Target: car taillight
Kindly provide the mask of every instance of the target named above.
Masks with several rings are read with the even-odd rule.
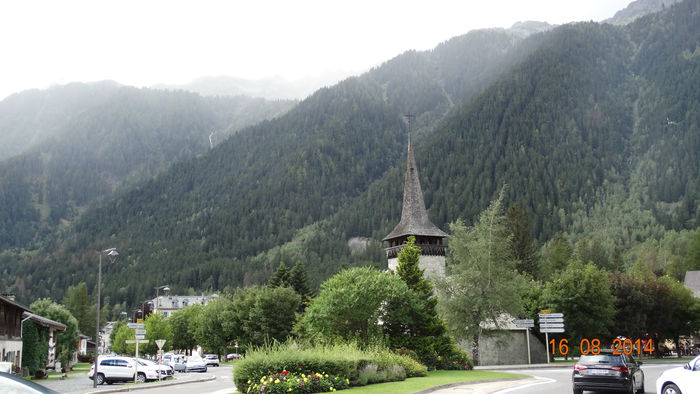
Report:
[[[625,373],[629,371],[629,369],[625,366],[613,366],[611,369],[615,371],[622,372],[620,373]]]
[[[584,370],[589,369],[584,365],[575,364],[574,366],[574,370],[581,371],[579,370]]]

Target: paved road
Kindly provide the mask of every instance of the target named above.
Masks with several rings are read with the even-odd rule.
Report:
[[[229,365],[223,365],[219,367],[210,367],[207,373],[216,376],[216,379],[210,381],[184,384],[158,388],[157,387],[141,390],[140,393],[149,394],[228,394],[236,392],[234,386],[232,379],[232,374],[233,368]]]
[[[572,392],[571,377],[572,371],[571,366],[567,368],[547,369],[517,369],[509,370],[508,372],[520,373],[534,376],[545,379],[545,382],[507,389],[495,392],[499,394],[511,393],[516,394],[559,394]],[[684,364],[645,364],[641,367],[645,375],[645,393],[650,394],[655,394],[655,382],[662,372],[666,370]]]

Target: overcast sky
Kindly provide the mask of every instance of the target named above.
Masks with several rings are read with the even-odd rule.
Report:
[[[604,20],[626,6],[632,0],[432,0],[428,1],[338,0],[228,0],[224,1],[194,0],[189,1],[163,0],[115,1],[20,0],[0,2],[0,100],[14,92],[76,81],[114,80],[127,85],[146,86],[158,83],[184,83],[201,76],[226,75],[254,79],[279,75],[290,80],[332,72],[362,72],[409,49],[427,50],[441,42],[474,29],[490,27],[509,27],[517,21],[535,20],[558,24],[574,21]]]

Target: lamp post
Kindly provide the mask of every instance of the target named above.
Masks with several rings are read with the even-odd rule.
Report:
[[[100,302],[101,280],[101,269],[102,255],[105,253],[113,264],[119,254],[115,248],[110,248],[99,252],[98,276],[97,285],[97,296],[96,319],[95,346],[95,363],[93,377],[93,387],[97,388],[98,370],[99,345],[100,341],[99,335],[100,325],[100,311],[101,307]]]
[[[158,312],[160,308],[159,292],[161,289],[167,294],[170,290],[170,289],[167,284],[162,286],[159,286],[155,287],[157,296],[156,299],[155,312],[158,313],[160,312]]]

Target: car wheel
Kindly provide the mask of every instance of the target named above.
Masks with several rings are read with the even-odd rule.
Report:
[[[645,393],[645,389],[644,382],[642,382],[641,386],[637,391],[638,394],[643,394]]]
[[[136,378],[136,382],[139,383],[145,383],[146,379],[146,378],[145,374],[139,372]]]
[[[682,393],[678,387],[675,384],[671,383],[663,387],[662,392],[662,394],[682,394]]]
[[[635,388],[636,384],[636,380],[633,378],[630,385],[628,390],[626,391],[630,394],[635,394],[636,392]]]
[[[104,384],[105,380],[104,375],[102,373],[98,373],[97,378],[97,385],[101,385]]]

